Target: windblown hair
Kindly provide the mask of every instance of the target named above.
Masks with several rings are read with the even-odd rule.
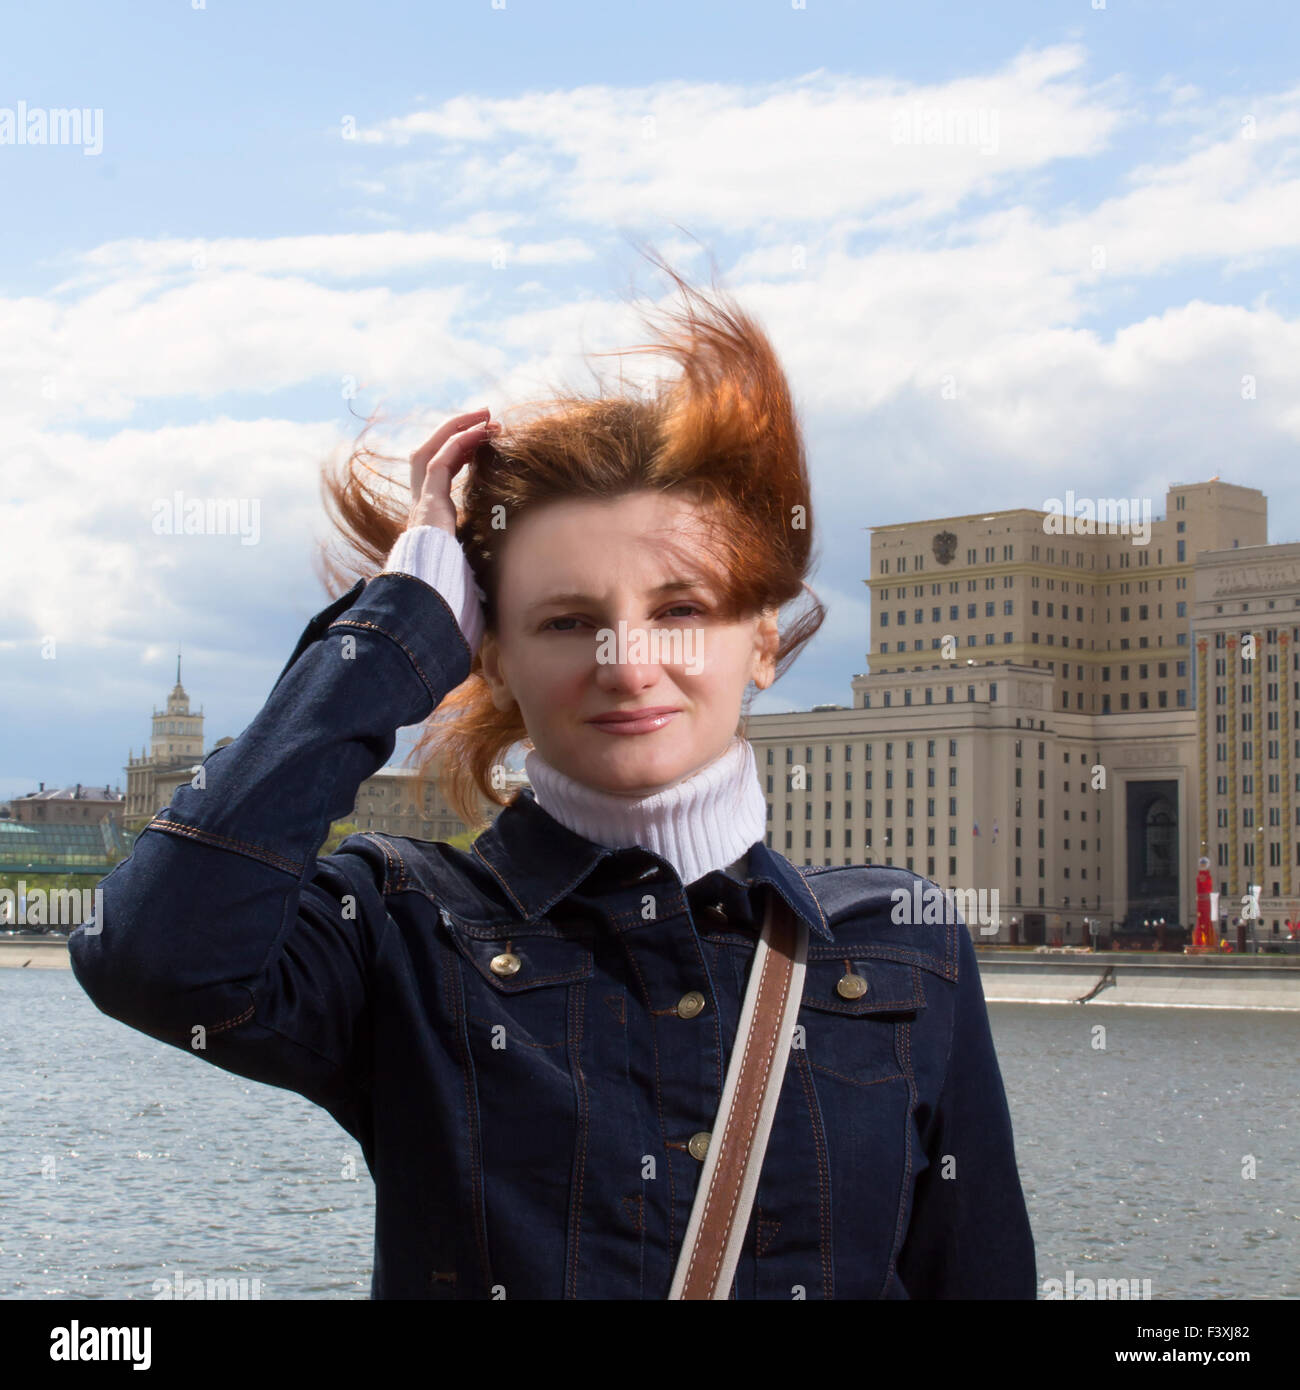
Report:
[[[681,373],[641,391],[585,395],[567,391],[503,417],[501,433],[477,448],[473,461],[463,469],[456,534],[482,591],[485,627],[496,632],[503,547],[510,528],[500,522],[565,498],[613,499],[645,489],[670,491],[697,502],[706,540],[691,545],[688,568],[714,585],[719,619],[732,622],[784,607],[806,593],[811,604],[781,632],[775,660],[778,679],[819,629],[827,612],[805,581],[813,559],[810,486],[802,437],[785,374],[765,333],[726,293],[696,290],[654,253],[648,254],[682,292],[684,309],[664,312],[667,323],[652,342],[596,356],[651,353],[676,361]],[[452,809],[472,828],[491,823],[482,803],[508,804],[501,775],[508,750],[528,735],[517,706],[503,712],[494,706],[477,652],[467,679],[444,698],[423,728],[408,762],[416,764],[419,795],[434,776]],[[402,462],[376,454],[363,444],[372,416],[338,477],[327,466],[322,479],[326,504],[353,555],[339,563],[326,553],[327,585],[338,593],[357,577],[378,573],[406,523],[410,500],[364,476],[381,477],[373,461]],[[737,732],[743,736],[754,689],[750,683]]]

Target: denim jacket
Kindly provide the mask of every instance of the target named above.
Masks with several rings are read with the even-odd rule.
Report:
[[[522,789],[465,853],[444,844],[364,832],[317,858],[331,823],[352,813],[360,783],[389,761],[399,729],[420,723],[469,674],[471,653],[443,596],[419,578],[390,572],[359,582],[310,621],[263,708],[235,741],[209,754],[103,882],[102,916],[69,938],[74,975],[102,1012],[223,1069],[300,1093],[325,1108],[360,1146],[377,1189],[372,1298],[665,1298],[687,1224],[724,1079],[767,893],[778,893],[810,928],[805,993],[732,1295],[738,1299],[1035,1298],[1034,1249],[972,939],[962,923],[896,924],[890,893],[927,881],[893,866],[797,867],[759,841],[747,852],[746,882],[717,870],[685,886],[669,863],[643,847],[610,850],[569,831]]]

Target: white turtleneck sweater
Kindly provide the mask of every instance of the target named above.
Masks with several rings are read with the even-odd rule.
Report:
[[[556,820],[584,838],[611,848],[642,846],[670,862],[685,885],[716,869],[744,878],[744,855],[766,832],[766,801],[759,783],[752,744],[736,735],[722,753],[686,778],[642,796],[626,796],[589,787],[550,765],[534,748],[525,755],[525,771],[538,804]],[[422,526],[404,531],[389,554],[384,571],[411,574],[427,583],[445,597],[473,654],[477,653],[483,631],[482,592],[456,538],[438,527]]]

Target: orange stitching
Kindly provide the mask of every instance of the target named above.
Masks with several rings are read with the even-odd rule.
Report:
[[[825,1150],[824,1126],[820,1122],[820,1111],[816,1089],[806,1051],[798,1050],[795,1060],[803,1086],[813,1135],[819,1175],[819,1253],[822,1265],[823,1297],[829,1300],[833,1297],[833,1290],[829,1258],[831,1215],[827,1200],[828,1172],[828,1159]]]
[[[917,1090],[911,1066],[910,1037],[910,1024],[900,1022],[896,1041],[903,1054],[903,1062],[908,1086],[909,1102],[904,1130],[906,1163],[896,1222],[896,1231],[886,1272],[885,1281],[881,1289],[882,1294],[895,1273],[897,1259],[905,1235],[904,1212],[911,1204],[909,1198],[913,1161],[912,1136],[914,1126],[912,1122],[917,1096]]]
[[[372,832],[361,832],[366,838],[379,846],[385,857],[385,879],[382,890],[385,895],[390,891],[391,873],[394,856],[388,845],[382,837]]]
[[[406,655],[412,666],[435,700],[439,698],[438,687],[428,678],[412,650],[399,638],[381,626],[366,619],[341,617],[329,624],[325,632],[326,636],[336,628],[353,627],[376,632],[386,637]],[[444,606],[451,617],[461,644],[472,663],[473,657],[455,618],[444,599]]]
[[[625,1196],[620,1200],[633,1222],[633,1228],[639,1233],[643,1227],[643,1210],[644,1198],[640,1193],[634,1196]],[[635,1203],[635,1210],[628,1204]]]
[[[414,579],[434,594],[452,619],[457,637],[472,663],[473,654],[463,633],[460,629],[459,621],[446,598],[440,591],[418,576],[402,571],[384,571],[370,578],[375,579],[396,576]],[[357,624],[375,628],[396,642],[398,640],[383,629],[364,620],[354,620]],[[339,619],[330,624],[331,628],[343,619]]]
[[[765,1221],[761,1214],[761,1208],[756,1206],[756,1228],[755,1251],[756,1255],[763,1255],[770,1246],[782,1223],[780,1218],[769,1218]],[[764,1238],[764,1225],[769,1228],[766,1240]]]
[[[481,975],[490,982],[496,984],[503,994],[512,996],[526,992],[527,988],[555,982],[576,982],[587,977],[591,961],[591,952],[586,952],[587,964],[577,968],[582,974],[576,974],[572,970],[539,977],[530,977],[527,986],[511,986],[507,980],[502,980],[497,984],[497,977],[489,973],[484,973],[483,968],[478,966]]]
[[[527,910],[515,894],[508,883],[481,851],[477,839],[471,846],[471,850],[498,881],[522,915],[528,918],[529,914]]]
[[[272,866],[300,875],[304,866],[274,852],[203,829],[167,819],[155,817],[145,829],[159,829],[218,847],[227,848],[264,861]]]
[[[829,1076],[833,1076],[850,1084],[865,1087],[906,1078],[902,1073],[894,1073],[872,1080],[862,1080],[834,1070],[823,1064],[809,1061],[809,1066]]]
[[[570,1287],[573,1298],[577,1296],[578,1253],[581,1231],[583,1193],[585,1184],[586,1153],[589,1130],[589,1099],[585,1076],[582,1070],[580,1056],[582,1036],[582,1025],[585,1018],[585,986],[579,986],[569,995],[569,1003],[573,1005],[575,993],[580,996],[580,1006],[572,1008],[571,1012],[576,1016],[576,1036],[573,1040],[573,1062],[582,1104],[582,1116],[579,1141],[581,1155],[578,1178],[578,1191],[575,1204],[573,1256],[570,1266]]]
[[[667,1140],[663,1109],[662,1078],[658,1046],[657,1029],[652,1025],[650,1032],[655,1068],[655,1101],[661,1136],[666,1148],[687,1149],[685,1144]],[[668,1163],[669,1191],[669,1250],[675,1248],[675,1182],[673,1165]],[[636,976],[644,1003],[649,1008],[649,994],[642,971],[633,953],[621,939],[628,962]]]
[[[450,949],[444,945],[443,952],[452,957],[446,972],[454,1013],[459,1025],[455,1030],[457,1050],[460,1055],[462,1075],[465,1087],[467,1104],[466,1117],[469,1130],[469,1146],[471,1157],[471,1180],[476,1244],[482,1263],[484,1277],[489,1286],[493,1282],[490,1262],[485,1242],[483,1188],[480,1158],[481,1124],[470,1074],[473,1065],[468,1034],[468,1015],[462,1011],[463,980]],[[451,985],[453,975],[462,987],[458,990]]]
[[[253,1016],[256,1006],[251,1004],[244,1012],[221,1023],[211,1026],[207,1031],[209,1035],[223,1031],[228,1028],[235,1026]]]

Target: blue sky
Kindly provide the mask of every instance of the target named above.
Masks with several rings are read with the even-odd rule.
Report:
[[[1300,220],[1300,10],[1292,4],[1030,2],[1025,4],[655,3],[241,4],[210,2],[30,7],[7,14],[0,64],[0,473],[10,600],[0,618],[6,718],[0,724],[0,796],[68,782],[123,784],[126,751],[144,744],[184,643],[186,687],[207,712],[206,741],[239,733],[259,708],[305,620],[327,602],[311,560],[329,527],[318,498],[319,463],[355,434],[343,382],[363,383],[352,409],[419,413],[385,442],[405,454],[447,413],[529,400],[546,380],[583,381],[581,355],[641,340],[625,291],[665,292],[629,239],[648,239],[690,275],[706,278],[708,246],[729,289],[765,323],[789,371],[809,443],[821,561],[812,583],[831,608],[824,630],[756,711],[850,702],[849,677],[867,668],[867,527],[1077,495],[1148,496],[1160,515],[1166,486],[1218,474],[1269,494],[1271,541],[1299,539],[1300,333],[1296,275]],[[258,499],[259,537],[155,535],[152,509],[178,487],[188,496]],[[81,145],[4,141],[5,111],[90,110]]]

